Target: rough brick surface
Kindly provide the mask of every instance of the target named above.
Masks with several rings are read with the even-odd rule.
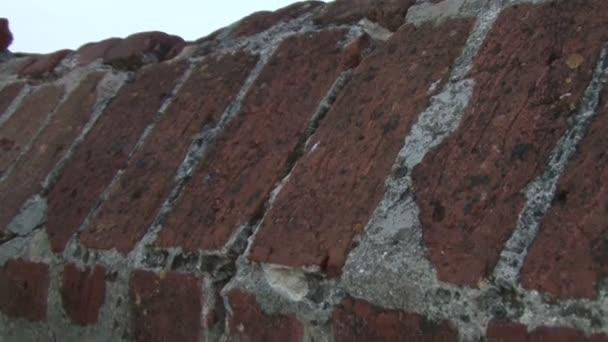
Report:
[[[231,311],[229,322],[230,336],[233,340],[240,341],[256,341],[279,342],[302,342],[304,337],[303,327],[299,320],[294,316],[272,315],[265,314],[258,304],[254,295],[245,292],[240,290],[232,290],[228,295],[228,299]]]
[[[85,65],[99,59],[102,59],[105,53],[112,48],[122,42],[122,38],[109,38],[102,41],[93,43],[89,43],[82,46],[78,48],[76,52],[78,56],[77,59],[79,65]]]
[[[153,130],[143,148],[133,156],[133,161],[111,191],[108,199],[85,233],[81,235],[81,240],[85,245],[102,249],[115,248],[122,252],[128,252],[151,224],[159,208],[174,187],[174,177],[194,137],[201,132],[203,128],[214,125],[219,119],[224,110],[237,94],[244,80],[256,63],[256,58],[243,53],[217,59],[211,59],[198,66],[185,84],[167,112]]]
[[[105,270],[102,266],[97,266],[92,269],[86,269],[82,270],[72,263],[65,266],[63,273],[63,279],[61,292],[63,307],[68,317],[73,321],[80,325],[96,324],[99,314],[100,308],[104,304],[106,287],[105,274]]]
[[[424,237],[440,279],[462,285],[476,286],[479,280],[493,270],[504,243],[512,232],[525,200],[523,191],[527,184],[543,172],[551,151],[568,126],[568,119],[579,104],[582,95],[590,80],[602,46],[608,37],[605,15],[608,3],[601,1],[586,1],[578,2],[561,1],[536,6],[526,5],[506,9],[500,16],[478,56],[472,74],[476,83],[473,97],[457,131],[446,139],[443,144],[429,153],[413,173],[416,197],[424,230]]]
[[[345,36],[345,31],[327,31],[293,37],[284,42],[264,69],[244,101],[239,117],[230,123],[216,145],[206,158],[202,166],[185,190],[160,236],[160,246],[181,246],[189,250],[204,249],[218,249],[224,246],[235,229],[240,225],[251,223],[258,219],[274,185],[284,176],[296,155],[296,151],[304,136],[308,123],[322,100],[341,71],[340,66],[342,51],[336,44]],[[197,203],[207,203],[203,207]]]
[[[409,7],[415,3],[415,0],[337,0],[327,4],[319,14],[315,18],[315,22],[322,25],[333,24],[343,24],[356,22],[363,18],[366,18],[383,26],[392,31],[397,30],[404,22],[405,15]]]
[[[584,341],[595,342],[603,342],[608,341],[608,337],[603,334],[597,334],[590,336],[586,336],[579,331],[568,328],[542,327],[537,328],[532,331],[528,332],[525,326],[520,324],[502,321],[491,321],[488,326],[487,334],[488,342],[528,342],[545,341],[568,342],[580,342]]]
[[[22,76],[27,76],[37,78],[45,76],[52,72],[55,68],[66,56],[72,52],[71,50],[61,50],[52,53],[28,57],[28,59],[24,61],[18,73]]]
[[[268,11],[256,12],[242,19],[233,33],[237,36],[249,36],[263,31],[281,22],[287,22],[311,11],[323,4],[321,1],[304,1],[302,2],[298,2],[273,12]]]
[[[13,36],[11,32],[9,27],[9,23],[8,19],[4,18],[0,18],[0,52],[8,49],[8,48],[11,44],[13,40]]]
[[[47,301],[47,295],[49,283],[49,273],[48,266],[44,264],[30,262],[18,259],[19,260],[9,260],[0,270],[0,311],[8,316],[18,318],[22,318],[33,321],[40,321],[46,319]]]
[[[546,292],[559,297],[578,297],[593,298],[597,296],[597,287],[600,281],[608,275],[608,197],[608,190],[605,184],[608,174],[608,157],[606,153],[608,138],[605,133],[608,126],[608,93],[604,91],[604,100],[589,131],[579,147],[576,155],[561,178],[556,192],[556,196],[541,226],[539,235],[532,246],[522,270],[521,281],[524,287]]]
[[[153,273],[142,271],[136,271],[131,275],[130,286],[132,335],[138,341],[173,341],[194,342],[199,341],[201,329],[201,316],[202,288],[197,279],[190,275],[169,272],[157,275]]]
[[[417,116],[429,104],[427,91],[432,83],[448,76],[452,64],[461,51],[472,24],[471,20],[454,20],[440,27],[425,26],[418,29],[409,26],[399,31],[383,46],[363,61],[350,84],[328,113],[308,149],[275,202],[254,242],[250,258],[256,261],[274,263],[291,266],[303,266],[316,265],[334,275],[340,272],[354,235],[361,232],[384,193],[384,182],[410,128]],[[367,89],[363,94],[359,89]]]
[[[99,197],[118,171],[127,165],[128,156],[147,126],[157,113],[163,101],[171,92],[177,80],[184,71],[184,64],[159,64],[140,70],[133,82],[125,86],[105,111],[71,161],[48,196],[49,208],[47,229],[53,251],[61,251],[72,235],[79,227],[89,212],[95,205]]]
[[[4,114],[13,101],[19,94],[24,87],[25,84],[22,82],[14,82],[4,87],[0,92],[0,118]]]
[[[9,176],[0,185],[0,202],[4,204],[0,208],[0,227],[5,227],[18,212],[27,199],[42,189],[41,184],[45,178],[68,149],[73,141],[81,132],[84,126],[90,118],[97,95],[96,90],[97,85],[103,74],[98,72],[88,76],[69,96],[58,108],[49,123],[33,142],[32,146],[28,152],[18,160]]]
[[[334,338],[336,342],[359,341],[452,341],[458,341],[457,331],[446,321],[435,322],[419,315],[377,308],[364,301],[347,298],[343,301],[334,312],[332,320]]]
[[[0,128],[0,175],[2,175],[11,164],[16,160],[19,155],[37,133],[43,125],[46,119],[59,103],[63,95],[64,90],[61,86],[48,85],[44,85],[25,98],[17,110]]]

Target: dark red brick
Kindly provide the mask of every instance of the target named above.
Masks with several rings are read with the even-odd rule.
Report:
[[[524,190],[529,183],[543,172],[548,161],[550,153],[568,126],[568,122],[590,80],[602,46],[608,38],[608,17],[602,14],[608,12],[608,2],[587,0],[575,2],[563,1],[509,8],[502,12],[475,62],[472,75],[476,82],[473,96],[457,131],[429,153],[413,172],[413,183],[424,231],[424,238],[441,280],[467,286],[477,286],[479,280],[492,272],[505,242],[512,233],[525,200]],[[573,58],[577,61],[581,65],[572,65]]]
[[[141,237],[152,222],[156,213],[175,185],[174,177],[194,136],[206,126],[216,124],[224,110],[236,96],[244,81],[256,62],[256,57],[241,53],[214,60],[210,60],[198,68],[184,85],[171,106],[147,139],[146,144],[134,155],[131,163],[111,191],[110,195],[89,227],[80,237],[81,242],[90,247],[101,249],[115,248],[124,253],[128,252]]]
[[[417,28],[406,26],[395,34],[386,44],[364,59],[357,69],[352,81],[330,110],[310,144],[318,147],[305,153],[277,198],[255,239],[250,258],[255,261],[279,264],[295,267],[317,265],[332,275],[339,274],[354,236],[361,233],[384,194],[384,183],[408,132],[420,113],[429,105],[428,88],[436,80],[448,77],[452,63],[461,52],[472,25],[472,20],[448,21],[440,27],[424,26]]]
[[[153,55],[159,61],[164,61],[168,53],[172,50],[174,46],[184,42],[182,38],[161,32],[153,31],[138,33],[130,36],[116,43],[111,45],[108,49],[103,52],[103,60],[105,64],[109,64],[115,67],[131,69],[140,67],[144,62],[144,55]]]
[[[323,4],[323,1],[301,1],[275,11],[263,11],[254,13],[242,19],[233,33],[237,36],[250,36],[262,32],[275,25],[281,22],[287,22],[309,12]]]
[[[376,307],[364,301],[347,298],[334,311],[332,319],[334,338],[336,342],[345,341],[436,341],[458,341],[458,332],[448,321],[432,321],[420,315],[393,310],[387,310]]]
[[[9,260],[0,270],[0,310],[9,317],[18,318],[22,318],[33,321],[42,321],[46,319],[47,303],[47,295],[49,284],[49,274],[48,265],[40,263],[33,263],[19,259],[17,260]]]
[[[0,118],[4,114],[13,101],[20,93],[24,86],[24,82],[14,82],[4,87],[0,92]]]
[[[130,283],[131,309],[131,323],[133,335],[137,341],[157,341],[161,342],[170,341],[190,342],[199,341],[202,329],[201,322],[202,285],[199,280],[190,275],[171,272],[157,275],[153,273],[138,270],[132,273]]]
[[[541,225],[540,231],[527,256],[521,274],[521,282],[524,287],[541,291],[560,297],[575,297],[596,298],[598,283],[608,275],[608,225],[608,189],[604,186],[608,171],[608,156],[606,155],[608,119],[608,91],[604,91],[603,100],[596,118],[586,136],[577,149],[577,153],[566,169],[559,182],[553,203]]]
[[[254,295],[245,292],[240,290],[232,290],[228,296],[231,312],[229,319],[230,337],[234,340],[240,341],[291,342],[302,342],[304,333],[303,327],[299,320],[294,316],[274,315],[269,315],[263,312],[259,306]]]
[[[415,0],[337,0],[327,4],[319,14],[314,19],[316,23],[321,25],[338,24],[348,24],[357,22],[362,19],[365,18],[378,23],[391,31],[395,31],[404,24],[407,11],[415,2]]]
[[[80,325],[87,325],[96,323],[99,315],[99,311],[105,300],[106,283],[105,280],[105,268],[101,266],[97,266],[92,269],[79,270],[75,264],[69,264],[65,266],[63,273],[63,282],[61,292],[63,303],[63,307],[68,317],[73,321]]]
[[[17,110],[0,128],[0,175],[2,175],[6,170],[17,158],[27,144],[31,141],[42,126],[47,117],[59,103],[65,90],[61,87],[46,84],[25,98]]]
[[[11,32],[9,27],[9,23],[8,19],[4,18],[0,18],[0,52],[8,49],[8,48],[11,44],[13,40],[13,36]]]
[[[29,57],[22,65],[19,71],[19,75],[23,76],[27,76],[36,78],[43,77],[50,73],[52,73],[56,66],[69,54],[74,51],[68,50],[60,50],[49,54],[37,55]]]
[[[42,190],[41,184],[70,146],[90,118],[96,98],[96,87],[103,74],[95,73],[88,76],[69,96],[58,108],[48,124],[33,142],[32,146],[16,163],[12,171],[0,185],[0,200],[3,204],[0,208],[0,227],[6,227],[29,197]]]
[[[345,31],[327,31],[293,37],[285,41],[261,74],[244,100],[240,116],[230,123],[207,156],[200,169],[185,189],[160,235],[160,245],[165,246],[181,246],[189,250],[206,249],[218,249],[224,246],[238,225],[251,223],[258,219],[274,185],[285,175],[302,139],[309,120],[341,71],[340,64],[343,52],[336,44],[345,36]]]
[[[109,50],[122,42],[122,38],[110,38],[99,42],[91,43],[86,44],[80,47],[76,52],[78,56],[77,60],[79,65],[85,65],[90,63],[96,60],[103,58],[104,54]]]
[[[598,334],[587,337],[581,332],[570,328],[548,327],[540,327],[528,332],[526,326],[516,323],[501,321],[491,321],[488,326],[486,335],[489,342],[539,342],[543,341],[568,342],[580,342],[584,341],[595,342],[603,342],[608,341],[607,335],[602,334]]]
[[[127,166],[129,154],[146,128],[158,111],[162,103],[171,92],[177,80],[184,71],[185,64],[168,64],[164,63],[145,68],[140,71],[133,82],[124,86],[102,115],[61,175],[48,196],[48,215],[47,230],[53,252],[63,251],[66,244],[82,223],[84,219],[97,202],[102,192],[109,184],[118,170],[123,169]]]

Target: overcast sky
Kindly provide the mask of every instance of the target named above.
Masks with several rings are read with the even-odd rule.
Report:
[[[65,48],[74,49],[86,43],[100,40],[111,37],[122,37],[142,31],[158,30],[178,35],[187,40],[192,40],[202,37],[243,17],[256,11],[278,9],[297,1],[293,0],[174,0],[167,1],[149,0],[106,0],[100,1],[78,0],[0,0],[0,17],[8,17],[14,37],[13,44],[8,48],[14,52],[50,52]]]

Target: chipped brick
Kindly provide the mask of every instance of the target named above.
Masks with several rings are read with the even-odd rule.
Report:
[[[105,293],[106,289],[105,276],[105,267],[97,266],[92,269],[79,270],[75,264],[69,264],[65,266],[63,273],[61,294],[63,302],[63,307],[68,317],[73,321],[80,325],[87,325],[96,323],[98,318],[100,309],[105,301]]]
[[[33,263],[19,259],[17,260],[9,260],[0,270],[0,310],[8,316],[16,318],[23,318],[32,321],[42,321],[46,319],[47,303],[47,295],[49,284],[49,274],[48,265],[40,263]]]
[[[429,25],[417,28],[408,25],[398,32],[384,45],[366,58],[358,67],[352,81],[332,107],[310,143],[310,148],[301,159],[276,200],[256,237],[250,256],[251,260],[297,267],[315,265],[333,275],[340,273],[354,236],[362,232],[375,208],[384,194],[384,183],[410,129],[420,112],[429,105],[428,87],[437,80],[447,78],[455,58],[460,54],[472,26],[472,20],[453,20],[438,28]]]
[[[448,137],[441,145],[429,152],[413,173],[413,183],[424,231],[424,239],[441,280],[468,286],[477,286],[478,282],[492,272],[505,242],[512,233],[525,201],[523,190],[529,183],[543,172],[552,150],[568,126],[568,122],[592,76],[602,45],[608,38],[607,16],[600,14],[608,12],[608,2],[590,0],[577,2],[562,1],[535,5],[525,5],[508,8],[502,12],[475,61],[471,77],[476,81],[473,97],[457,131]],[[568,55],[579,53],[585,61],[573,71],[567,64]]]
[[[133,336],[139,341],[174,341],[193,342],[198,341],[201,334],[201,311],[202,293],[201,286],[198,280],[190,275],[171,272],[159,275],[149,272],[136,270],[132,273],[130,283],[131,311],[131,323]]]
[[[183,192],[160,235],[160,246],[180,246],[188,250],[207,249],[218,249],[223,247],[238,226],[254,222],[258,219],[274,185],[285,175],[301,141],[309,121],[320,103],[341,71],[340,62],[343,52],[336,44],[345,36],[345,31],[326,31],[292,37],[284,42],[263,70],[245,99],[239,116],[229,124],[203,162],[201,167]]]
[[[433,321],[420,315],[416,314],[378,308],[364,301],[347,298],[336,308],[332,317],[332,324],[335,341],[418,341],[458,341],[458,332],[448,321]]]
[[[166,113],[151,133],[142,149],[133,156],[133,160],[123,174],[120,182],[116,183],[110,193],[109,197],[87,229],[81,236],[81,242],[87,246],[100,249],[108,249],[115,248],[124,253],[128,252],[141,237],[152,223],[156,213],[175,185],[174,177],[193,139],[204,127],[216,124],[224,110],[235,97],[241,87],[243,82],[257,61],[255,57],[241,53],[223,57],[219,59],[211,59],[197,68],[183,86]]]
[[[118,170],[125,168],[128,162],[128,156],[147,126],[156,115],[162,103],[171,92],[177,80],[184,71],[185,64],[168,64],[164,63],[142,69],[137,75],[135,81],[124,86],[102,115],[61,175],[48,196],[49,205],[47,229],[53,252],[62,251],[71,237],[97,202],[102,192],[109,184]]]

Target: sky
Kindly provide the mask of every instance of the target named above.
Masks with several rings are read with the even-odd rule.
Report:
[[[157,30],[180,36],[186,40],[193,40],[203,37],[219,28],[226,26],[254,12],[264,10],[274,10],[296,2],[296,0],[173,0],[168,1],[150,0],[105,0],[101,1],[73,0],[1,0],[0,9],[0,17],[8,17],[14,40],[9,49],[14,52],[47,53],[66,48],[75,49],[86,43],[102,40],[111,37],[125,37],[131,34],[146,31]]]

